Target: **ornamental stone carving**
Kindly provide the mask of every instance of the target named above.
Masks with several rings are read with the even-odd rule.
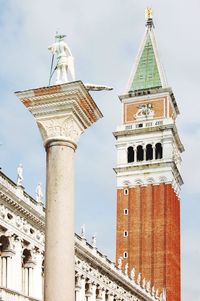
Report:
[[[137,280],[137,284],[140,285],[141,281],[141,273],[139,273],[138,276]]]
[[[23,167],[21,163],[20,163],[18,167],[17,168],[17,186],[22,186],[24,178],[23,175]]]
[[[121,256],[118,260],[118,269],[121,270],[122,268],[122,258]]]
[[[135,281],[135,269],[134,267],[131,271],[131,272],[130,276],[131,280]]]
[[[159,297],[159,290],[157,288],[155,296],[157,300]]]
[[[145,290],[146,284],[146,279],[144,278],[142,282],[142,286]]]
[[[152,104],[148,103],[149,104],[145,104],[139,105],[138,110],[134,116],[134,118],[138,121],[144,120],[151,119],[154,117],[155,112],[154,112]]]
[[[125,275],[128,276],[128,266],[129,268],[128,264],[128,262],[125,266]]]
[[[82,239],[85,239],[86,238],[86,234],[85,225],[84,223],[81,227],[81,234],[80,235]]]
[[[16,216],[15,221],[16,226],[19,228],[23,225],[23,223],[22,219],[18,216]]]
[[[6,213],[6,208],[2,205],[0,205],[0,215],[4,220]]]
[[[50,140],[63,140],[72,142],[75,144],[77,144],[80,134],[81,136],[82,131],[78,126],[77,122],[74,121],[73,116],[69,115],[69,116],[52,118],[50,119],[37,121],[38,126],[40,130],[43,140],[45,144]]]
[[[146,285],[146,289],[148,293],[149,292],[150,294],[151,286],[151,282],[149,280]]]

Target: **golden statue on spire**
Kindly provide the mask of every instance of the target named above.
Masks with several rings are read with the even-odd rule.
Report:
[[[145,10],[145,18],[146,20],[151,19],[153,19],[153,11],[151,7],[147,7]]]

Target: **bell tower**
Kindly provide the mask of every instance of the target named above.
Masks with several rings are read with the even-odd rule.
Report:
[[[165,74],[160,61],[154,34],[154,28],[152,10],[146,9],[146,31],[129,80],[125,93],[119,97],[122,104],[122,123],[114,133],[116,139],[117,157],[117,165],[115,169],[117,177],[117,218],[116,241],[116,262],[120,257],[123,262],[123,268],[128,262],[129,272],[134,268],[144,278],[161,291],[165,287],[167,301],[181,301],[180,282],[180,200],[179,196],[180,188],[183,183],[180,171],[181,155],[184,149],[179,137],[176,126],[176,119],[179,112],[178,106],[172,90],[168,85]]]

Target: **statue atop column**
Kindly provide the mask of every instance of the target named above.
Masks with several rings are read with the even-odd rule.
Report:
[[[56,70],[57,75],[56,76],[56,84],[60,84],[75,80],[74,64],[74,60],[71,52],[70,49],[67,44],[64,40],[65,35],[58,35],[58,34],[54,37],[56,38],[56,42],[47,48],[53,53],[53,58],[55,54],[57,59],[56,67],[55,67],[53,72],[51,72],[50,79],[52,76],[54,71]],[[53,59],[52,60],[52,65],[53,63]]]
[[[23,180],[24,180],[23,175],[23,167],[21,163],[20,163],[17,168],[17,186],[22,186]]]

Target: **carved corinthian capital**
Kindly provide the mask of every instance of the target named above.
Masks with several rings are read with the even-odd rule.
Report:
[[[24,105],[25,105],[35,118],[43,139],[45,146],[48,142],[61,140],[68,141],[76,145],[81,134],[87,128],[103,116],[102,115],[96,104],[84,85],[81,81],[77,81],[59,85],[53,86],[29,90],[20,92],[16,92],[16,94]]]
[[[53,118],[39,121],[38,119],[37,124],[38,126],[44,142],[44,144],[46,144],[50,141],[55,140],[63,140],[72,142],[73,144],[77,144],[80,135],[83,131],[83,130],[73,118],[73,117],[69,115],[70,116],[59,117],[52,119]]]

